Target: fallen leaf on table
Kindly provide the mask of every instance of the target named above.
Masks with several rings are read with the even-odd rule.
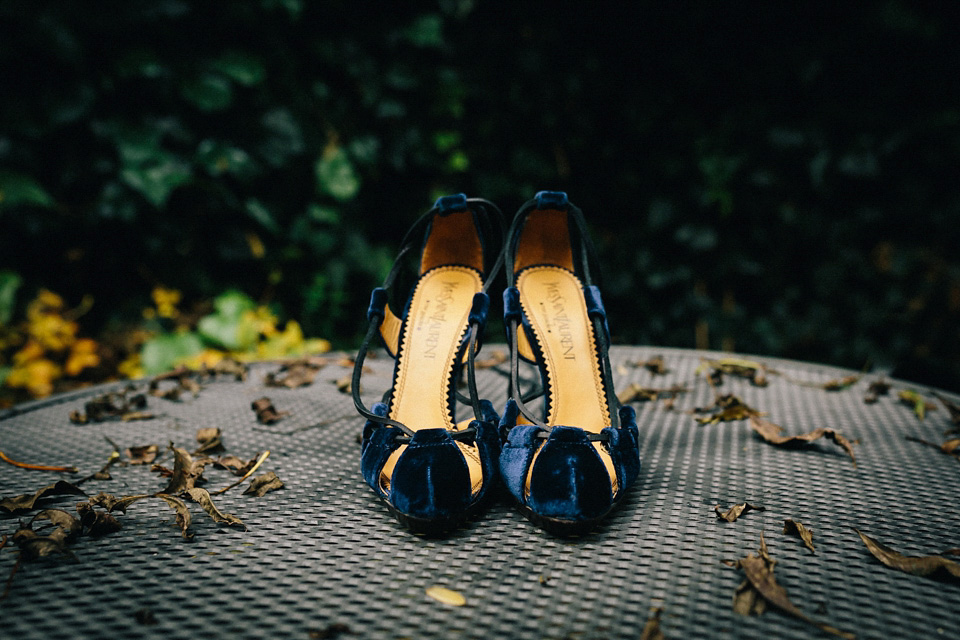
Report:
[[[919,393],[911,390],[899,390],[898,397],[901,403],[912,408],[914,412],[921,421],[925,420],[926,412],[937,409],[936,405],[928,401]]]
[[[333,381],[333,383],[341,393],[348,394],[352,394],[352,376],[349,375]]]
[[[270,372],[265,376],[265,386],[295,388],[312,384],[318,371],[327,364],[327,360],[322,358],[306,358],[283,364],[278,372]]]
[[[773,575],[776,562],[769,555],[763,535],[761,533],[761,546],[757,554],[751,554],[733,563],[727,561],[728,565],[743,571],[746,579],[737,589],[734,596],[733,610],[742,615],[754,614],[759,615],[765,610],[766,604],[770,604],[784,612],[817,627],[827,633],[851,639],[855,636],[814,620],[809,617],[790,601],[784,588],[777,583]],[[758,598],[766,601],[761,605]]]
[[[152,611],[146,608],[136,610],[134,617],[138,624],[145,625],[152,625],[157,623],[156,619]]]
[[[149,445],[135,446],[127,448],[125,452],[128,458],[128,464],[133,465],[142,465],[151,464],[157,457],[159,453],[159,447],[155,443]]]
[[[646,623],[641,635],[640,640],[665,640],[664,636],[660,629],[660,619],[663,612],[663,607],[656,607],[652,612]]]
[[[271,471],[253,479],[248,487],[243,493],[245,495],[252,494],[261,497],[268,492],[285,487],[283,483],[275,472]]]
[[[27,512],[35,508],[36,501],[43,497],[61,495],[87,495],[83,490],[71,483],[61,480],[55,483],[42,488],[32,494],[25,494],[3,499],[0,503],[0,510],[9,513],[22,513]]]
[[[632,402],[643,402],[654,401],[662,398],[669,399],[675,398],[679,395],[688,391],[688,388],[682,385],[676,384],[668,388],[657,388],[645,387],[636,383],[631,383],[628,388],[618,394],[618,398],[621,404],[626,404]]]
[[[209,458],[196,460],[184,449],[177,447],[172,447],[174,458],[174,468],[168,485],[159,493],[170,494],[178,494],[194,487],[202,478],[204,467],[214,461]]]
[[[871,382],[864,397],[864,403],[871,404],[876,403],[879,397],[888,395],[891,385],[881,375],[881,377]]]
[[[812,541],[813,534],[813,530],[808,528],[801,523],[787,518],[784,522],[783,534],[799,536],[804,544],[811,552],[816,553],[816,551]]]
[[[198,373],[201,378],[212,377],[218,375],[222,375],[233,376],[236,381],[245,381],[249,370],[249,366],[231,357],[223,357],[214,366],[203,365]]]
[[[833,429],[818,428],[811,432],[793,436],[781,436],[783,428],[767,420],[757,416],[750,416],[750,427],[767,442],[776,446],[791,447],[802,447],[822,437],[831,440],[843,449],[851,459],[853,466],[856,467],[856,460],[851,441]]]
[[[155,495],[169,505],[176,513],[176,523],[181,529],[183,539],[191,539],[194,535],[188,531],[191,524],[191,514],[185,502],[181,499],[175,496],[160,493]]]
[[[651,374],[658,375],[663,375],[669,372],[665,365],[665,361],[662,355],[656,355],[646,360],[642,360],[630,361],[626,363],[629,367],[636,368],[646,368]]]
[[[960,579],[960,564],[941,555],[923,556],[906,556],[855,529],[854,529],[873,556],[886,566],[917,576],[949,576],[955,579]],[[952,549],[948,553],[954,553],[958,550]]]
[[[734,505],[724,512],[721,509],[721,505],[716,505],[714,508],[717,518],[730,523],[734,522],[743,515],[751,511],[765,511],[765,507],[744,502]]]
[[[201,386],[194,378],[195,372],[186,367],[179,367],[171,371],[154,377],[148,385],[148,393],[153,396],[176,402],[180,400],[181,396],[185,392],[197,397],[201,390]],[[172,381],[176,384],[165,390],[161,388],[161,383]]]
[[[311,640],[334,640],[344,634],[351,635],[352,633],[349,626],[341,623],[333,623],[322,629],[312,629],[308,630],[308,638]]]
[[[713,386],[722,384],[724,374],[747,379],[753,386],[766,387],[769,383],[766,373],[773,373],[764,364],[751,360],[733,357],[716,359],[701,358],[701,365],[694,371],[698,375],[709,369],[708,379]]]
[[[27,526],[32,530],[34,522],[46,520],[50,522],[52,526],[63,531],[63,536],[65,540],[71,540],[80,534],[82,529],[81,522],[71,514],[61,509],[46,509],[39,512],[32,517]]]
[[[82,502],[77,504],[76,509],[80,517],[80,521],[82,525],[87,531],[87,535],[94,537],[98,537],[121,530],[122,526],[118,520],[108,512],[96,510],[90,502]]]
[[[154,415],[143,411],[147,406],[146,395],[137,391],[136,387],[129,385],[122,391],[102,394],[85,403],[83,413],[76,411],[70,412],[70,420],[76,424],[85,424],[89,422],[101,422],[114,419],[151,419]]]
[[[491,368],[508,361],[508,357],[506,351],[499,349],[494,349],[487,357],[479,358],[475,358],[474,365],[476,369],[484,369]]]
[[[819,385],[819,387],[827,391],[839,391],[847,389],[854,385],[862,378],[862,374],[856,374],[837,379],[833,379]]]
[[[193,452],[194,454],[207,453],[222,451],[224,448],[222,440],[222,434],[219,427],[211,427],[207,428],[202,428],[197,431],[196,437],[199,447]]]
[[[228,513],[221,512],[214,504],[210,494],[207,490],[195,487],[186,490],[184,494],[190,497],[191,500],[200,505],[207,514],[217,523],[224,523],[246,527],[240,519]]]
[[[258,422],[268,425],[273,424],[288,416],[290,412],[278,412],[270,399],[266,397],[262,397],[252,402],[251,407],[256,414]]]
[[[763,413],[749,406],[738,397],[731,394],[717,396],[712,404],[706,407],[694,409],[694,413],[710,413],[710,415],[696,418],[697,422],[706,425],[727,421],[735,421],[763,415]]]
[[[426,595],[431,598],[439,602],[453,606],[462,606],[466,604],[466,599],[461,593],[441,586],[432,586],[426,589]]]
[[[943,453],[960,460],[960,438],[953,438],[946,440],[943,444],[939,445],[929,441],[913,436],[906,436],[905,440],[921,443],[937,449]]]

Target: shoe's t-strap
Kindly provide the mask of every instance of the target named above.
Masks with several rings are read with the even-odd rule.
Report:
[[[372,421],[397,427],[409,438],[415,432],[401,422],[373,413],[363,403],[359,392],[364,360],[374,337],[379,331],[387,312],[390,289],[397,277],[406,254],[418,244],[418,239],[424,235],[433,216],[442,215],[465,210],[472,205],[481,215],[477,219],[488,229],[480,229],[480,233],[490,235],[493,219],[502,239],[504,231],[503,214],[495,204],[483,198],[468,198],[463,194],[440,197],[433,207],[416,221],[405,235],[396,259],[382,286],[373,290],[367,313],[368,329],[359,349],[352,378],[351,390],[356,410],[364,417]],[[475,378],[475,366],[476,344],[484,329],[489,308],[489,298],[487,291],[502,267],[504,258],[502,249],[487,273],[479,293],[475,294],[469,316],[469,333],[467,366],[470,401],[477,421],[483,420]],[[467,439],[473,435],[472,428],[449,432],[454,439]]]

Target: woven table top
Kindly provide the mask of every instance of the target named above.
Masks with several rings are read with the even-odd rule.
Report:
[[[886,567],[870,554],[854,528],[909,556],[922,556],[960,547],[960,511],[957,500],[960,460],[906,436],[940,444],[952,423],[944,405],[929,411],[923,421],[897,397],[898,390],[930,391],[893,379],[890,395],[864,403],[870,375],[841,390],[827,392],[822,385],[855,372],[798,362],[756,358],[771,368],[765,388],[728,374],[715,390],[697,370],[703,359],[723,354],[662,348],[616,347],[611,353],[617,388],[686,386],[674,401],[637,402],[642,468],[637,484],[598,530],[576,540],[552,537],[523,519],[502,490],[476,520],[442,538],[417,537],[402,529],[365,484],[358,470],[361,423],[350,398],[333,383],[351,372],[333,357],[310,385],[292,389],[265,386],[265,379],[279,364],[253,364],[245,382],[223,375],[177,401],[147,396],[151,419],[74,424],[68,416],[94,397],[125,385],[105,385],[22,405],[0,415],[0,449],[15,460],[78,466],[78,474],[27,470],[0,463],[0,499],[33,492],[60,479],[74,481],[101,469],[113,449],[157,443],[162,466],[174,467],[168,443],[194,451],[198,428],[220,427],[225,452],[246,460],[270,451],[256,475],[273,470],[286,486],[259,497],[243,494],[244,485],[214,497],[218,508],[241,519],[246,528],[215,522],[193,503],[192,540],[182,537],[173,511],[160,500],[142,500],[115,514],[123,529],[98,537],[82,536],[69,544],[69,553],[22,562],[0,607],[0,636],[7,638],[551,638],[640,638],[653,609],[661,608],[660,628],[666,638],[768,637],[787,638],[828,637],[814,626],[771,607],[761,615],[739,615],[731,604],[744,572],[724,564],[757,552],[762,534],[775,564],[775,579],[807,617],[860,637],[959,637],[960,580],[915,576]],[[796,449],[765,443],[745,419],[702,425],[690,410],[710,405],[717,393],[736,395],[792,435],[829,427],[855,441],[856,467],[840,447],[825,438]],[[106,480],[86,480],[83,491],[121,496],[162,491],[168,480],[145,465],[124,465],[124,455]],[[370,358],[363,396],[371,405],[389,385],[392,359]],[[479,391],[501,410],[505,401],[506,378],[496,366],[478,371]],[[250,402],[265,396],[286,416],[274,424],[259,424]],[[719,519],[713,508],[746,502],[763,507],[729,523]],[[813,529],[814,554],[797,537],[782,533],[787,518]],[[456,607],[427,595],[430,587],[443,587],[462,594],[467,604]],[[12,543],[0,552],[0,583],[6,580],[20,553]],[[203,474],[211,491],[239,479],[210,465]],[[0,514],[0,533],[12,534],[33,513]],[[47,497],[38,508],[73,510],[81,495]],[[636,362],[662,354],[667,372],[656,375]],[[482,357],[504,347],[488,344]]]

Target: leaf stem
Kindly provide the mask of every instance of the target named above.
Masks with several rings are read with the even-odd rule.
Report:
[[[9,457],[2,451],[0,451],[0,460],[1,460],[16,467],[33,470],[64,472],[77,473],[78,471],[77,467],[73,466],[52,466],[26,463],[17,461]]]

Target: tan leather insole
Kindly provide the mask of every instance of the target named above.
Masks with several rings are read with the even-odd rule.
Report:
[[[475,270],[464,267],[447,266],[437,268],[424,275],[418,283],[409,308],[407,323],[403,331],[402,346],[394,390],[390,417],[401,422],[413,430],[436,428],[454,429],[453,419],[448,408],[448,391],[457,352],[465,334],[473,297],[482,287],[481,277]],[[482,469],[476,446],[458,442],[468,466],[473,493],[477,493],[482,485]],[[382,488],[388,489],[394,468],[406,445],[401,445],[387,460],[382,470],[380,479]],[[457,429],[465,428],[471,420],[466,420],[456,425]]]
[[[546,384],[550,390],[550,408],[546,421],[549,426],[562,425],[579,427],[589,432],[598,433],[611,424],[597,356],[593,328],[588,316],[581,283],[575,275],[566,269],[554,266],[534,266],[526,269],[519,274],[516,285],[519,291],[521,306],[531,325],[545,362],[547,374]],[[597,442],[595,446],[610,476],[614,495],[618,490],[615,470],[611,458],[601,443]],[[529,491],[530,473],[528,473],[525,490]]]

